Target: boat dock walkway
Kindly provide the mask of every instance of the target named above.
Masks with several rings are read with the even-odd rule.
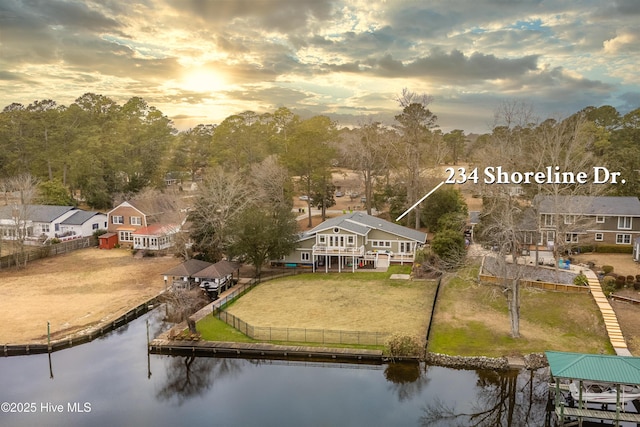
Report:
[[[604,294],[599,281],[595,273],[587,267],[579,270],[587,277],[590,290],[593,297],[602,314],[607,332],[611,343],[617,355],[622,356],[632,356],[628,348],[619,325],[616,315],[607,298]]]

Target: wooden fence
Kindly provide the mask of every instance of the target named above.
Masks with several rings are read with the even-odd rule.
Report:
[[[583,286],[567,284],[561,284],[549,282],[525,280],[521,278],[520,282],[522,286],[546,290],[563,292],[574,293],[589,293],[591,289],[587,286]],[[503,283],[505,279],[498,277],[481,273],[479,276],[479,281],[483,283],[498,284]]]
[[[36,247],[25,246],[25,252],[21,254],[13,254],[0,257],[0,269],[6,268],[17,265],[23,265],[28,262],[77,250],[98,245],[98,237],[90,236],[49,245],[44,245]]]

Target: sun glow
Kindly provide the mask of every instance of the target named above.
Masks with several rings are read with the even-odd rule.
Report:
[[[195,92],[203,92],[208,93],[220,91],[225,88],[225,80],[219,73],[207,68],[194,68],[185,72],[179,84],[182,89]]]

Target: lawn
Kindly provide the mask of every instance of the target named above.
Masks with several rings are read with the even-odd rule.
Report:
[[[521,292],[521,303],[520,338],[515,339],[511,337],[506,297],[498,287],[476,284],[472,279],[477,273],[477,268],[470,268],[443,282],[439,295],[428,350],[434,352],[448,354],[497,356],[513,354],[524,354],[548,350],[569,351],[588,353],[614,353],[609,343],[600,312],[589,294],[569,294],[523,288]]]
[[[263,327],[296,328],[398,333],[422,336],[426,333],[435,290],[435,282],[426,281],[392,280],[388,277],[395,272],[406,272],[407,268],[400,270],[395,269],[386,273],[372,273],[301,274],[266,282],[258,286],[229,306],[227,311],[253,326]]]
[[[123,249],[103,250],[88,248],[57,256],[38,260],[29,263],[26,268],[0,270],[0,344],[40,342],[46,342],[47,322],[51,324],[52,339],[62,338],[98,323],[115,319],[140,304],[155,296],[164,289],[165,285],[161,274],[181,262],[174,257],[154,257],[137,259],[132,257],[131,252]]]

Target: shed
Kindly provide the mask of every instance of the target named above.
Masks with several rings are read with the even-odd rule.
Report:
[[[99,249],[113,249],[116,245],[118,242],[118,237],[116,233],[104,233],[98,237],[99,241]]]

